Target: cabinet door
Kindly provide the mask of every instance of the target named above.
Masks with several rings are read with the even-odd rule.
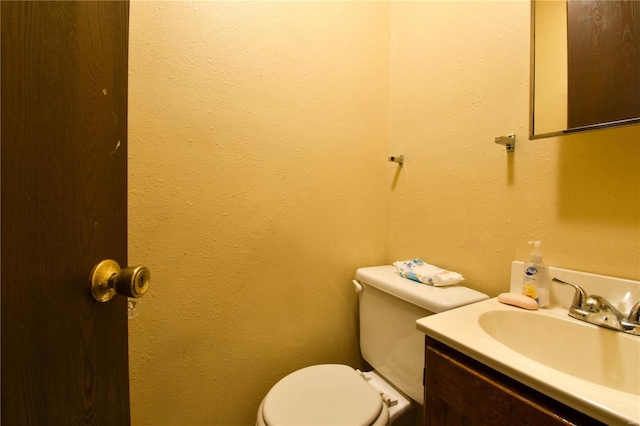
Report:
[[[568,129],[602,123],[612,122],[640,117],[640,52],[638,52],[638,41],[640,37],[640,1],[594,1],[572,0],[567,2],[568,50]]]
[[[538,425],[542,426],[563,425],[597,425],[602,424],[594,420],[490,369],[445,346],[426,344],[425,425],[444,425],[448,426],[467,425],[485,425],[489,426],[504,425]]]

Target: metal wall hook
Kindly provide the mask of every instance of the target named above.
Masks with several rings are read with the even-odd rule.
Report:
[[[401,156],[392,156],[388,158],[388,161],[397,163],[401,166],[403,166],[404,160],[404,155],[399,155]]]
[[[495,137],[495,143],[498,144],[505,145],[506,147],[506,151],[509,152],[513,152],[515,149],[516,136],[515,134],[511,134],[507,136],[499,136]]]

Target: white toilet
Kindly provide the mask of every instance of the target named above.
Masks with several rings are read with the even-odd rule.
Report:
[[[311,366],[292,372],[274,385],[264,398],[258,411],[256,424],[260,426],[291,425],[305,426],[310,425],[390,425],[404,417],[415,404],[423,404],[424,335],[416,329],[416,319],[486,299],[487,295],[462,286],[432,287],[400,277],[394,266],[378,266],[357,269],[354,284],[359,295],[360,333],[360,347],[363,358],[376,370],[364,373],[345,365],[328,364]]]

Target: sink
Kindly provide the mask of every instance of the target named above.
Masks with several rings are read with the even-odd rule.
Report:
[[[567,308],[559,307],[529,311],[500,303],[496,298],[487,300],[419,319],[416,324],[418,329],[427,335],[517,381],[606,424],[619,426],[640,425],[640,369],[638,361],[640,357],[640,337],[600,327],[569,317]]]
[[[569,317],[563,318],[522,310],[493,310],[481,314],[478,319],[481,328],[490,336],[502,344],[532,360],[572,376],[603,386],[631,394],[640,395],[640,337],[625,334],[577,321]]]
[[[574,292],[566,286],[551,285],[551,303],[549,308],[530,311],[501,303],[495,298],[475,303],[419,319],[416,324],[419,331],[519,382],[608,425],[628,426],[640,424],[640,337],[604,328],[569,317],[568,312]],[[621,312],[627,312],[640,298],[640,282],[621,278],[602,276],[579,271],[550,267],[550,276],[581,284],[588,294],[595,294],[608,298]],[[522,262],[513,262],[509,291],[520,294],[524,267]]]

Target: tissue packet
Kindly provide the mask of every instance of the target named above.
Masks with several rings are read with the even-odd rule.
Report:
[[[394,262],[395,265],[400,276],[432,286],[445,286],[458,284],[464,280],[463,276],[458,273],[449,271],[427,263],[419,259],[415,259],[411,260]]]

